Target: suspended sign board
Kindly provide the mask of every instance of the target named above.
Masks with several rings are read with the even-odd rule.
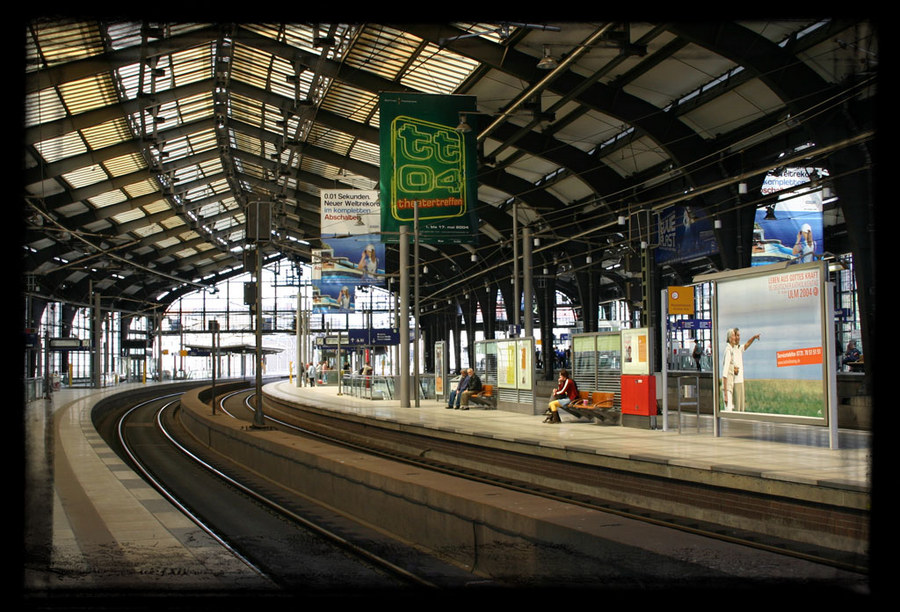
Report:
[[[381,227],[384,241],[398,242],[400,226],[408,225],[410,238],[416,237],[419,241],[434,244],[475,243],[478,222],[475,210],[477,199],[477,159],[475,134],[457,129],[462,116],[476,112],[476,98],[469,96],[399,93],[382,93],[380,97]]]
[[[352,329],[348,331],[348,345],[355,346],[389,346],[399,344],[399,334],[397,330],[387,329]]]
[[[49,347],[53,350],[88,350],[91,346],[91,341],[86,339],[72,338],[51,338],[49,342]]]

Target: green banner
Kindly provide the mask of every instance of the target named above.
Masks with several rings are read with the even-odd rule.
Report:
[[[462,114],[476,112],[476,98],[471,96],[395,93],[381,93],[380,101],[381,228],[384,242],[397,242],[401,225],[408,226],[411,240],[414,233],[414,219],[418,215],[418,241],[432,244],[473,243],[477,240],[478,219],[475,210],[477,199],[477,156],[474,130],[466,133],[456,130]],[[473,126],[474,117],[467,116],[468,123]]]

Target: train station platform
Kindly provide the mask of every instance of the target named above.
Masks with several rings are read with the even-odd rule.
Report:
[[[417,406],[402,407],[399,400],[359,398],[339,393],[336,386],[298,387],[289,381],[267,384],[264,393],[300,404],[312,405],[371,419],[393,421],[437,431],[451,431],[485,440],[515,441],[538,447],[568,449],[671,467],[688,467],[724,476],[730,474],[750,475],[772,483],[798,483],[847,491],[869,493],[871,488],[872,453],[871,432],[839,429],[838,449],[831,449],[826,428],[743,421],[723,423],[721,436],[712,435],[712,416],[700,415],[699,432],[696,415],[682,414],[680,427],[675,414],[669,413],[670,426],[668,430],[599,425],[561,411],[561,424],[544,424],[544,415],[529,415],[474,406],[468,411],[447,409],[443,401],[420,400]]]
[[[321,413],[310,420],[339,414],[349,428],[381,429],[390,437],[394,431],[413,436],[412,452],[441,457],[460,467],[574,495],[584,495],[633,508],[637,513],[675,514],[683,519],[742,531],[752,537],[769,537],[865,555],[870,551],[872,495],[873,446],[870,432],[840,428],[837,447],[832,446],[827,428],[722,418],[718,435],[713,435],[712,415],[669,414],[669,428],[661,429],[661,414],[654,429],[623,425],[605,425],[560,411],[562,423],[544,423],[544,414],[528,414],[471,406],[470,411],[448,409],[442,401],[422,400],[407,407],[392,399],[368,399],[340,393],[335,386],[300,387],[285,381],[269,384],[263,389],[268,399],[284,406],[299,405]],[[520,469],[510,457],[529,458],[541,463],[530,469]],[[453,445],[461,445],[466,451],[453,451]]]
[[[162,588],[170,592],[221,592],[275,588],[193,523],[120,460],[94,430],[90,410],[101,398],[147,385],[122,385],[106,389],[64,390],[26,405],[24,426],[26,466],[24,591],[37,601],[46,595],[89,590],[146,592]],[[284,401],[340,413],[356,418],[430,430],[437,435],[467,436],[485,443],[513,441],[532,448],[559,449],[655,465],[661,469],[686,468],[723,478],[738,476],[772,484],[798,484],[855,495],[868,495],[871,489],[872,449],[870,433],[840,430],[840,449],[829,449],[826,433],[811,428],[777,427],[763,423],[726,427],[720,437],[711,436],[707,423],[698,428],[686,416],[681,429],[651,430],[594,424],[563,414],[560,424],[544,424],[542,415],[526,415],[497,410],[448,410],[442,401],[422,400],[417,406],[403,407],[398,400],[359,398],[342,394],[333,386],[303,387],[284,381],[265,384],[265,394]]]

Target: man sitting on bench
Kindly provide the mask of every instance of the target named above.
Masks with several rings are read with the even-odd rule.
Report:
[[[469,381],[467,389],[462,393],[460,410],[468,410],[470,401],[477,403],[482,404],[489,400],[479,397],[483,390],[483,385],[481,379],[475,373],[474,369],[470,368],[469,367],[468,372]]]
[[[452,390],[450,393],[448,401],[447,409],[460,409],[460,405],[462,394],[467,388],[469,381],[467,370],[462,370],[459,382],[456,389]]]

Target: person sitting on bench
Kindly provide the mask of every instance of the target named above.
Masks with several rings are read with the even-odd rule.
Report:
[[[482,381],[475,373],[474,369],[469,368],[468,371],[469,382],[466,390],[462,392],[460,410],[468,410],[470,398],[482,391]]]
[[[462,370],[458,384],[456,389],[452,390],[449,395],[448,405],[445,407],[448,409],[459,409],[461,400],[462,393],[466,390],[469,380],[468,375],[466,370]]]
[[[564,407],[577,400],[579,395],[577,389],[576,383],[570,378],[566,369],[561,369],[559,372],[558,385],[551,397],[553,398],[548,407],[550,414],[544,421],[546,423],[560,423],[559,409]]]

